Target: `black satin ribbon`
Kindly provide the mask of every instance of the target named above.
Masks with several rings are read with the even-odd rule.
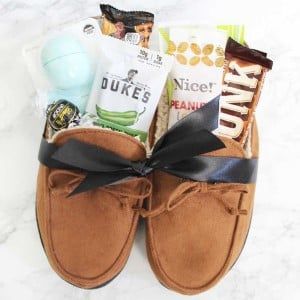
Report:
[[[154,146],[151,156],[143,161],[132,161],[125,159],[114,153],[93,145],[85,143],[75,139],[70,139],[60,147],[43,139],[42,138],[38,161],[50,168],[67,169],[79,170],[86,173],[86,177],[74,190],[70,195],[72,195],[99,187],[118,182],[129,177],[138,176],[146,176],[154,170],[158,170],[187,179],[198,181],[213,182],[226,182],[247,183],[254,182],[256,178],[257,159],[246,159],[227,157],[213,157],[202,155],[226,147],[220,139],[210,132],[218,127],[219,97],[217,97],[201,108],[191,113],[179,121],[162,136]]]

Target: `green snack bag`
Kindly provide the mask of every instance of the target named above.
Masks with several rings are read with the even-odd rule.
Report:
[[[152,120],[165,82],[173,62],[173,57],[162,53],[137,46],[104,35],[100,37],[99,58],[98,67],[91,94],[86,108],[87,112],[98,116],[97,125],[126,133],[132,136],[138,137],[142,142],[146,141],[148,131]]]

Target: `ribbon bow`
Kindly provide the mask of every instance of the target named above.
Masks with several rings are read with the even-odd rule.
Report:
[[[127,178],[134,177],[146,176],[154,170],[158,170],[187,179],[198,181],[211,182],[227,182],[246,183],[255,181],[257,161],[256,159],[246,159],[226,157],[214,157],[202,155],[225,147],[223,143],[218,137],[211,133],[218,126],[219,96],[201,108],[191,113],[179,121],[162,136],[157,142],[154,147],[150,157],[142,161],[132,161],[125,159],[114,153],[93,145],[84,143],[75,139],[70,139],[61,146],[57,146],[42,139],[39,155],[39,159],[41,163],[51,168],[66,169],[78,169],[86,173],[84,180],[69,194],[72,195],[120,181]]]

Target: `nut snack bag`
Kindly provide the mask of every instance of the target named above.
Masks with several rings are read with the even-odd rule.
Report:
[[[183,117],[194,110],[198,109],[217,96],[221,94],[224,59],[224,53],[227,37],[226,33],[215,28],[206,26],[184,26],[176,25],[174,26],[160,28],[160,49],[169,54],[174,55],[175,59],[174,65],[170,73],[170,80],[168,84],[169,103],[170,107],[168,126],[170,128],[175,123]]]
[[[100,24],[101,30],[104,35],[109,35],[118,39],[124,40],[132,44],[133,44],[148,48],[149,46],[149,41],[154,21],[154,16],[152,13],[141,11],[123,11],[115,8],[110,5],[104,4],[100,4],[100,8],[102,13],[100,20]]]
[[[148,130],[152,120],[165,82],[173,62],[173,57],[162,53],[133,45],[108,36],[101,36],[98,56],[99,58],[98,68],[89,100],[86,111],[91,114],[99,116],[96,125],[127,133],[132,136],[138,137],[142,142],[146,141]]]

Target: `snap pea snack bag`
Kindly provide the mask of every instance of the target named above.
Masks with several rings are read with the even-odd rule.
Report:
[[[98,119],[94,124],[97,125],[110,128],[114,130],[124,132],[132,136],[138,137],[142,142],[146,141],[148,130],[152,120],[165,82],[173,62],[173,57],[156,51],[154,51],[124,42],[115,38],[102,35],[99,40],[98,66],[93,86],[87,106],[86,111],[91,114],[97,115]]]

